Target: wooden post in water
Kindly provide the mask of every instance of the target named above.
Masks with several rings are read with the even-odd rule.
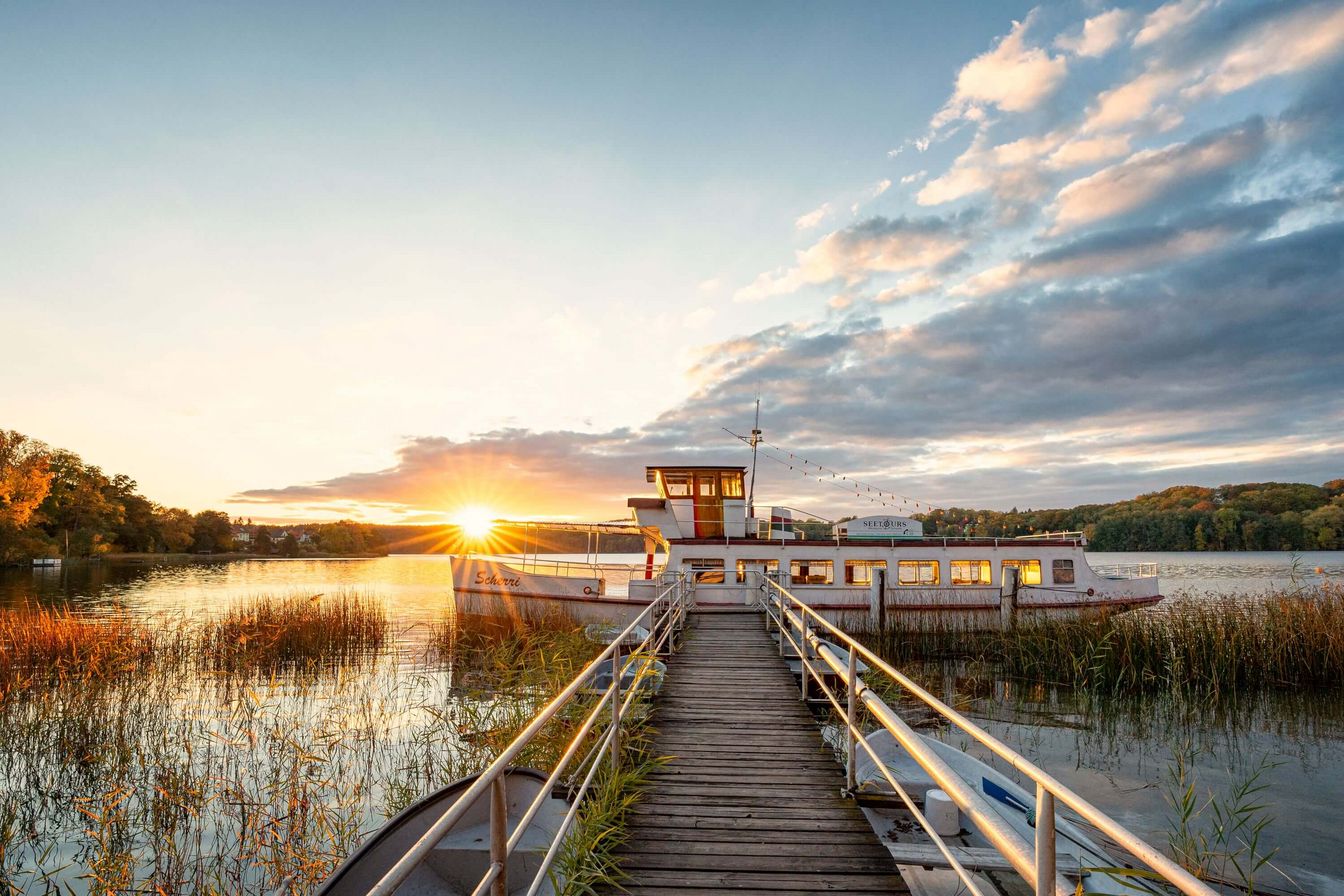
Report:
[[[1000,603],[1001,627],[1006,630],[1013,627],[1016,621],[1017,599],[1019,590],[1020,570],[1015,567],[1004,567],[1002,571]]]

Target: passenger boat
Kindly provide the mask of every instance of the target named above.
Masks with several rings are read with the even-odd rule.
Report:
[[[583,621],[629,621],[655,598],[669,575],[684,574],[692,578],[698,608],[739,607],[757,602],[769,576],[835,622],[863,616],[874,625],[911,621],[968,628],[992,628],[1027,619],[1124,611],[1160,601],[1156,564],[1096,570],[1086,561],[1083,533],[1057,533],[1014,538],[925,537],[919,520],[898,516],[870,516],[837,522],[821,532],[789,508],[755,508],[744,490],[745,466],[647,466],[646,479],[656,487],[657,496],[629,498],[633,519],[626,524],[592,524],[595,532],[639,533],[644,539],[647,560],[642,566],[622,567],[555,562],[536,557],[512,559],[466,555],[452,558],[453,585],[459,612],[489,615],[544,613],[557,607]]]

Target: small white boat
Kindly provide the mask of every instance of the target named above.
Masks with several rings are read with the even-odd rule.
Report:
[[[623,693],[636,685],[644,696],[656,695],[660,691],[667,668],[663,662],[649,658],[632,660],[621,672],[621,688]],[[586,685],[586,690],[594,694],[604,694],[611,685],[613,677],[611,666],[605,664],[592,673]]]
[[[1076,825],[1056,814],[1056,857],[1058,870],[1068,879],[1076,880],[1081,876],[1086,893],[1125,895],[1166,892],[1150,886],[1144,878],[1101,870],[1124,868],[1126,864],[1110,855]],[[1029,844],[1034,844],[1036,797],[988,765],[958,749],[935,739],[920,735],[944,763],[972,789],[985,798],[986,803]],[[866,741],[883,760],[883,765],[916,803],[924,804],[928,791],[938,789],[931,777],[886,730],[882,729],[867,736]],[[860,795],[894,794],[885,778],[866,751],[861,748],[857,751],[855,769]],[[970,821],[963,813],[960,817],[964,836],[961,845],[973,850],[990,846],[990,842],[971,826]],[[948,893],[958,886],[954,873],[948,869]]]
[[[478,778],[470,775],[442,788],[403,810],[355,850],[317,890],[318,896],[363,896],[387,873]],[[451,828],[395,892],[400,896],[470,896],[491,865],[489,844],[490,794],[488,787],[455,826]],[[565,800],[552,796],[544,801],[507,863],[508,893],[526,893],[570,806]],[[529,768],[512,768],[505,772],[508,827],[510,835],[548,779],[545,773]],[[555,893],[549,882],[539,892],[547,894]]]

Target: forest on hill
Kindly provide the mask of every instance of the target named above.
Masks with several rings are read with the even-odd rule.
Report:
[[[1017,536],[1059,531],[1083,531],[1093,551],[1191,551],[1344,550],[1344,479],[1335,479],[1320,485],[1269,482],[1219,486],[1215,488],[1184,485],[1110,504],[1083,505],[1067,509],[992,511],[952,507],[918,515],[928,535],[967,536]]]
[[[17,432],[0,429],[0,566],[40,557],[92,558],[117,553],[244,553],[257,556],[356,555],[387,553],[381,538],[372,526],[345,520],[331,523],[270,526],[232,519],[225,513],[208,509],[194,514],[185,509],[161,506],[139,493],[136,481],[123,474],[109,475],[72,452],[51,447]]]

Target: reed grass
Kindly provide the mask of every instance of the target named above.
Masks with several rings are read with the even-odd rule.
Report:
[[[421,665],[409,665],[391,646],[393,634],[382,609],[370,597],[260,598],[227,610],[216,619],[150,624],[114,617],[120,628],[74,612],[50,611],[11,618],[6,643],[38,645],[4,655],[9,668],[22,670],[9,699],[0,703],[0,894],[151,892],[217,894],[309,893],[362,840],[405,804],[453,780],[477,772],[598,649],[572,620],[535,620],[503,630],[467,623],[451,632],[445,627]],[[550,769],[571,738],[581,705],[531,746],[522,761]],[[52,657],[63,658],[43,687],[31,686],[31,671]],[[60,627],[64,638],[41,635]]]
[[[960,658],[987,664],[999,674],[1019,679],[1063,685],[1100,694],[1188,693],[1216,698],[1281,691],[1334,690],[1344,685],[1344,588],[1328,582],[1313,591],[1289,594],[1188,599],[1172,605],[1087,619],[1051,619],[1023,623],[1007,630],[974,632],[937,626],[890,628],[882,635],[868,634],[865,638],[891,661],[904,662]]]
[[[284,597],[262,596],[230,607],[222,617],[207,623],[199,639],[198,651],[201,661],[209,668],[220,669],[296,667],[319,661],[351,662],[368,656],[387,645],[391,631],[391,623],[381,602],[357,592],[341,592],[334,595],[288,596]]]
[[[17,689],[27,685],[71,681],[82,682],[103,680],[118,676],[145,673],[164,660],[181,654],[182,645],[173,632],[157,631],[123,613],[93,616],[62,608],[25,607],[0,610],[0,703]]]

